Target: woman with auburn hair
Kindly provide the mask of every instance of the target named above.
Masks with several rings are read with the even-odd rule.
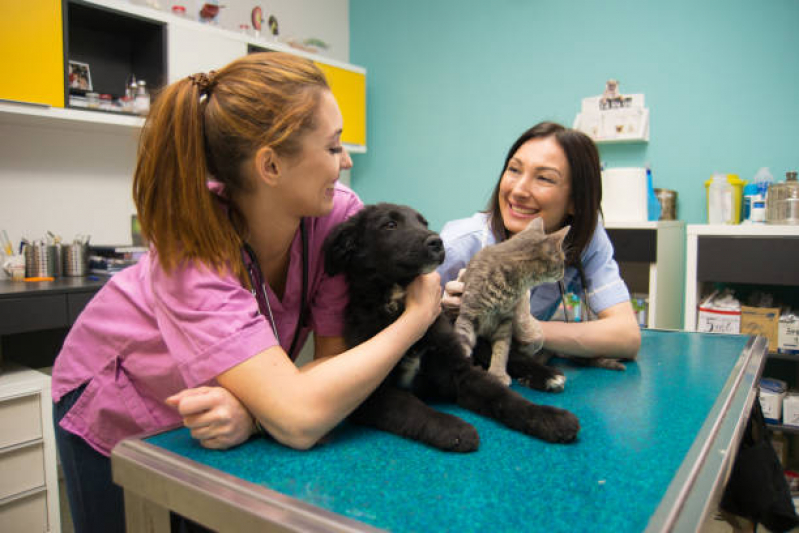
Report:
[[[346,352],[342,336],[346,289],[343,278],[325,276],[321,245],[331,229],[363,206],[354,193],[337,182],[340,171],[353,165],[341,142],[342,116],[322,72],[308,60],[272,51],[240,58],[217,72],[194,75],[170,85],[155,100],[140,141],[133,190],[143,235],[151,247],[140,261],[111,278],[86,307],[70,331],[53,369],[52,390],[56,436],[76,531],[125,531],[122,490],[112,483],[109,455],[114,445],[127,436],[164,429],[182,421],[206,448],[227,448],[263,431],[290,448],[309,449],[370,395],[406,351],[423,334],[440,312],[440,280],[436,273],[421,276],[409,287],[404,315],[372,339]],[[298,369],[293,361],[310,331],[314,331],[314,360]]]
[[[552,122],[542,122],[525,131],[509,149],[501,173],[485,211],[469,218],[448,222],[440,232],[446,251],[446,261],[438,268],[445,291],[442,304],[449,314],[457,314],[464,285],[457,278],[473,255],[486,246],[506,240],[524,229],[532,219],[542,217],[547,234],[570,225],[564,244],[566,255],[566,268],[563,283],[546,283],[532,288],[530,302],[531,313],[540,321],[544,336],[544,347],[553,352],[588,360],[595,359],[595,364],[621,369],[622,365],[606,359],[635,359],[640,347],[640,331],[630,302],[629,293],[613,257],[613,247],[599,218],[602,191],[599,155],[595,143],[583,133]],[[561,305],[563,300],[581,301],[582,316],[574,316]],[[557,313],[564,312],[559,320],[551,320]]]

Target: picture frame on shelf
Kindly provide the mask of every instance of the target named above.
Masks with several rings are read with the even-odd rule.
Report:
[[[94,90],[93,89],[89,63],[87,63],[71,60],[68,61],[68,85],[71,90],[75,90],[85,92]]]

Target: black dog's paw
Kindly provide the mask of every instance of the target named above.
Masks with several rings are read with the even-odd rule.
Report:
[[[561,392],[565,389],[566,377],[558,368],[541,366],[524,375],[516,376],[518,383],[529,388],[546,392]]]
[[[442,413],[438,413],[451,419],[445,424],[440,424],[427,440],[429,444],[444,451],[448,451],[464,453],[475,451],[479,448],[479,436],[476,429],[471,425],[456,417]]]
[[[580,428],[580,423],[576,416],[565,410],[549,406],[535,405],[525,411],[525,422],[523,432],[546,441],[556,443],[566,443],[573,442],[576,438]]]

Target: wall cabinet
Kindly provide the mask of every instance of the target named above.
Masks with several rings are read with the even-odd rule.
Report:
[[[0,427],[4,428],[0,436],[0,522],[4,533],[61,532],[54,433],[52,421],[52,402],[50,398],[50,378],[45,374],[22,367],[5,368],[0,377]]]
[[[606,221],[605,227],[614,246],[615,258],[619,266],[622,277],[632,294],[645,294],[648,299],[647,318],[646,325],[651,328],[668,329],[679,329],[682,323],[684,246],[685,238],[685,225],[683,221],[620,222]]]
[[[366,152],[366,70],[359,67],[296,49],[278,42],[271,42],[177,17],[169,13],[119,0],[64,0],[62,17],[62,0],[36,0],[29,3],[21,2],[12,3],[11,11],[0,18],[0,42],[5,50],[14,50],[0,58],[5,74],[0,80],[0,98],[10,102],[0,102],[0,121],[18,121],[25,116],[32,116],[34,124],[45,123],[50,118],[56,125],[65,120],[73,123],[100,124],[104,127],[139,128],[144,123],[140,117],[96,110],[70,109],[67,91],[67,61],[72,60],[89,64],[93,91],[121,97],[130,76],[145,80],[151,90],[194,73],[217,69],[251,51],[281,51],[308,58],[316,63],[326,74],[344,116],[343,142],[351,152]],[[13,103],[45,104],[51,107],[34,107]]]
[[[59,107],[64,107],[65,74],[62,23],[62,0],[28,0],[23,2],[3,2],[2,11],[0,18],[0,48],[3,52],[0,56],[0,99]]]
[[[247,44],[224,31],[211,28],[192,21],[178,21],[169,24],[168,62],[169,66],[169,84],[189,75],[218,68],[247,53]]]

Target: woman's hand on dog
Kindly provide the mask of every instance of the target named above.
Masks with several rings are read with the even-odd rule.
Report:
[[[464,289],[464,284],[461,279],[466,269],[460,269],[457,279],[447,282],[444,287],[444,294],[441,301],[442,306],[446,315],[452,319],[457,318],[461,304],[461,299]]]
[[[438,317],[441,311],[441,299],[440,276],[436,271],[426,274],[422,274],[416,277],[408,286],[406,290],[405,305],[405,312],[411,316],[415,316],[419,321],[419,338],[421,338],[430,326]]]

